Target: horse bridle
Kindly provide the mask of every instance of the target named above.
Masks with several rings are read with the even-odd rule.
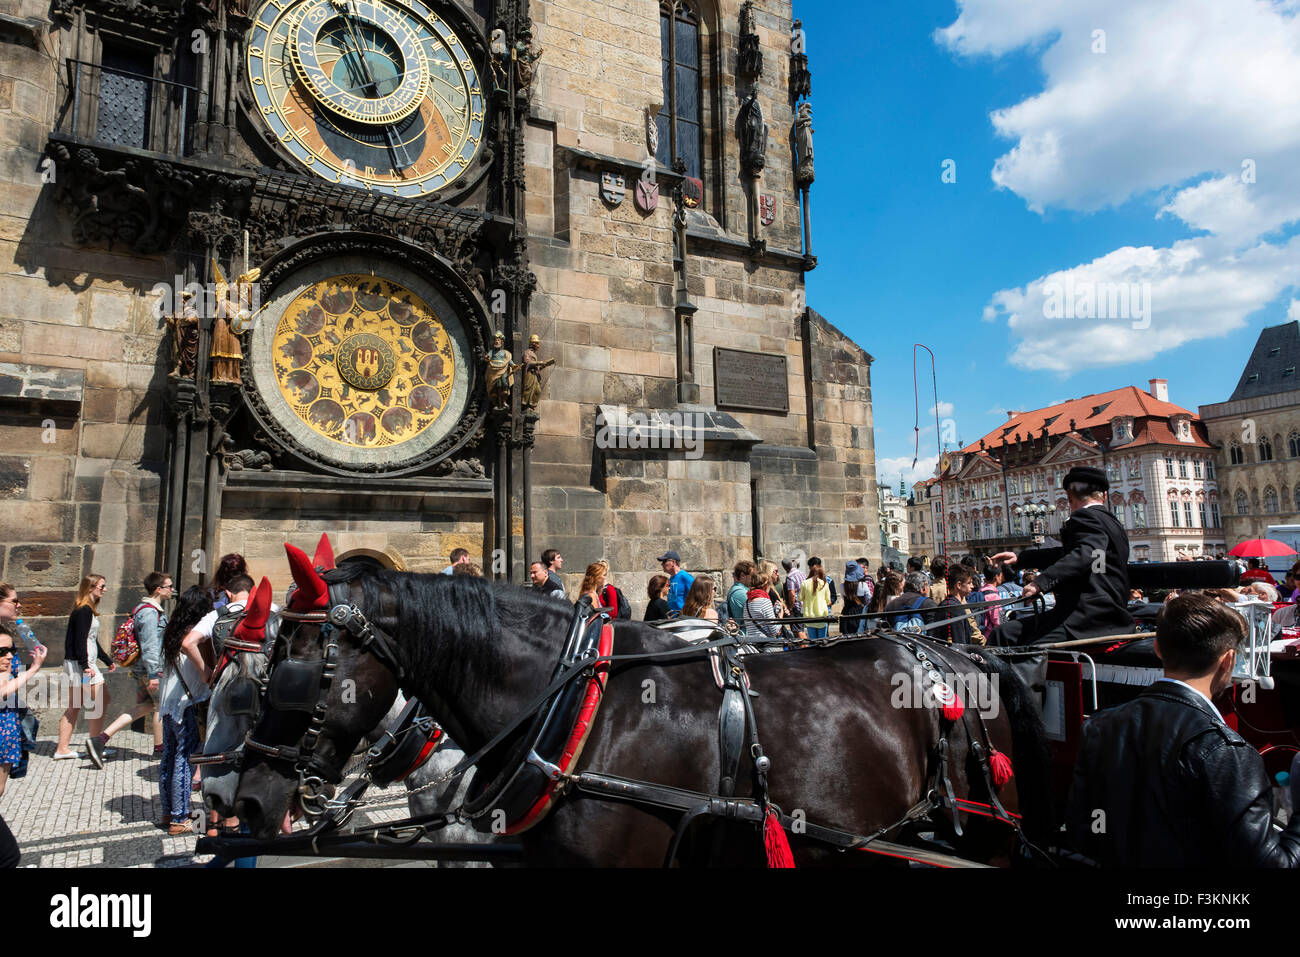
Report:
[[[282,710],[292,710],[310,713],[308,727],[295,745],[286,746],[270,745],[256,740],[251,729],[245,737],[244,746],[273,760],[292,763],[298,778],[297,793],[304,816],[313,821],[329,811],[330,787],[343,781],[343,768],[325,764],[315,752],[327,717],[327,702],[336,677],[339,657],[339,633],[345,631],[353,637],[362,652],[369,651],[394,674],[400,687],[405,677],[405,671],[392,638],[368,620],[356,603],[335,601],[332,593],[330,609],[299,612],[284,609],[280,617],[294,623],[318,623],[325,646],[321,659],[311,661],[288,657],[289,639],[282,631],[275,642],[285,641],[286,657],[274,666],[267,687],[270,703]],[[300,694],[314,677],[316,685],[315,700]],[[289,686],[284,692],[276,684]]]
[[[234,662],[237,654],[260,654],[268,659],[267,673],[260,679],[247,675],[243,679],[254,688],[253,701],[260,701],[269,680],[269,661],[275,638],[268,638],[258,642],[237,637],[232,633],[222,640],[220,660],[215,665],[212,676],[206,684],[210,692],[215,691],[222,675]],[[242,739],[234,749],[211,754],[203,753],[190,756],[189,763],[194,766],[213,765],[225,765],[238,766],[243,757],[244,745]],[[231,716],[243,713],[254,714],[252,710],[245,712],[231,710]],[[277,622],[276,635],[279,631]]]

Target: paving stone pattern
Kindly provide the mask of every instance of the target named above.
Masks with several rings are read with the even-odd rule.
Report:
[[[0,802],[0,811],[22,849],[21,867],[188,867],[206,864],[212,857],[193,854],[198,833],[170,838],[156,823],[161,817],[158,788],[159,763],[152,750],[152,735],[126,731],[116,734],[109,745],[117,750],[100,772],[85,755],[83,731],[74,736],[72,744],[81,757],[76,760],[53,761],[57,716],[48,722],[42,717],[42,733],[48,725],[52,733],[40,735],[25,778],[10,781]],[[404,788],[370,791],[371,805],[357,815],[359,824],[399,819],[408,813]],[[267,857],[258,859],[258,867],[347,866],[380,866],[378,861]],[[201,806],[197,794],[192,808]]]

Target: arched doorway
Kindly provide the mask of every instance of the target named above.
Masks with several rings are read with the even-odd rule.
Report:
[[[404,571],[408,570],[404,559],[394,551],[382,551],[366,548],[356,548],[343,553],[336,557],[336,566],[340,567],[346,563],[355,563],[371,568]]]

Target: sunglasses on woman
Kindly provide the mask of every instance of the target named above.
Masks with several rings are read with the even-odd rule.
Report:
[[[14,646],[10,645],[8,646],[0,646],[0,657],[8,656],[13,654],[17,651]]]

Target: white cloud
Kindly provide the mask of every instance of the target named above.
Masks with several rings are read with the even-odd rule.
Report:
[[[1295,320],[1300,319],[1300,299],[1292,299],[1287,311],[1287,316],[1288,320]]]
[[[958,55],[998,57],[1027,47],[1039,56],[1045,82],[1042,92],[990,115],[995,130],[1014,144],[993,166],[993,182],[1021,196],[1034,211],[1056,208],[1092,211],[1135,198],[1151,203],[1154,216],[1178,219],[1199,234],[1162,249],[1122,247],[1092,261],[995,293],[982,312],[986,322],[1006,318],[1018,342],[1009,361],[1023,368],[1065,371],[1147,358],[1186,342],[1240,329],[1250,314],[1275,300],[1300,274],[1300,248],[1274,234],[1300,219],[1300,23],[1295,2],[1271,4],[1246,0],[1099,0],[1082,5],[1075,0],[959,0],[960,12],[954,24],[936,33],[936,40]],[[1054,285],[1090,283],[1150,283],[1153,311],[1149,328],[1128,319],[1050,319],[1042,311]],[[1094,52],[1095,30],[1104,30],[1105,53]]]
[[[1289,285],[1300,282],[1300,236],[1282,245],[1261,244],[1239,255],[1221,253],[1209,258],[1203,240],[1183,240],[1166,249],[1124,247],[1083,265],[1039,277],[1023,287],[995,292],[991,304],[998,316],[1004,317],[1019,340],[1009,359],[1018,367],[1065,372],[1151,358],[1160,352],[1200,338],[1222,335],[1242,328],[1248,315],[1276,299]],[[1128,315],[1084,316],[1077,309],[1073,318],[1048,309],[1053,294],[1072,291],[1079,306],[1088,290],[1095,290],[1094,304],[1099,304],[1108,292],[1127,290],[1131,297]]]
[[[937,407],[938,411],[937,413],[939,417],[943,418],[952,416],[954,411],[954,406],[951,402],[939,401]],[[932,417],[936,415],[936,407],[932,405],[928,410],[927,414]]]
[[[933,477],[938,460],[938,455],[918,458],[916,468],[912,468],[912,456],[878,459],[876,464],[878,484],[897,490],[900,474],[910,495],[913,483]]]

